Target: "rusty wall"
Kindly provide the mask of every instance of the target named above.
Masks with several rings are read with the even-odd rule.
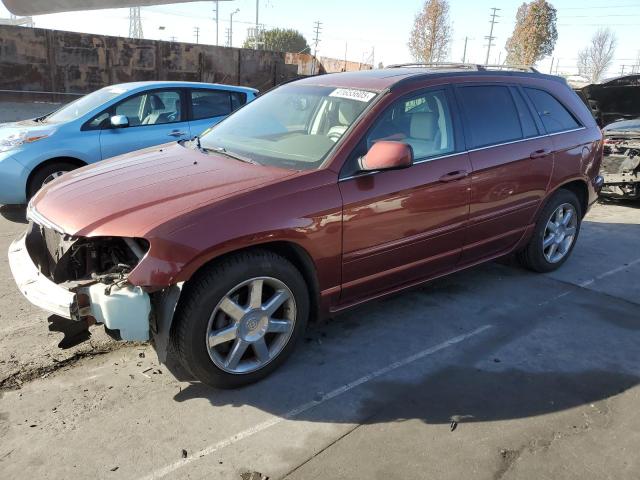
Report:
[[[317,73],[334,73],[348,71],[368,70],[372,69],[372,65],[357,62],[347,61],[326,57],[318,57],[318,63],[316,66]],[[297,73],[300,75],[312,75],[313,67],[313,55],[301,53],[285,53],[285,60],[287,64],[296,64],[298,67]]]
[[[331,73],[349,71],[370,70],[373,68],[372,65],[367,64],[358,62],[347,61],[326,57],[319,57],[319,61],[322,67],[323,73]]]
[[[134,81],[155,80],[174,80],[215,82],[250,86],[263,90],[298,76],[297,65],[286,65],[284,53],[230,48],[191,44],[135,39],[11,26],[0,26],[0,90],[7,90],[86,93],[110,84]]]

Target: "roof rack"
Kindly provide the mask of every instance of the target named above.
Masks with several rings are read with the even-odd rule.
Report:
[[[490,71],[495,70],[514,71],[522,71],[526,72],[539,73],[538,70],[531,66],[523,65],[483,65],[479,64],[446,62],[428,63],[415,62],[411,63],[395,64],[385,67],[388,68],[400,68],[404,67],[421,68],[431,68],[435,69],[439,68],[448,69],[463,69],[475,71]]]

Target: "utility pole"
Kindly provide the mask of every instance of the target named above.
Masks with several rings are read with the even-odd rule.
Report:
[[[493,35],[494,26],[496,22],[497,24],[496,18],[500,18],[499,17],[496,12],[500,10],[500,8],[492,7],[492,11],[490,23],[491,24],[489,36],[484,37],[488,40],[486,57],[485,61],[485,65],[487,65],[489,61],[490,50],[493,45],[492,41],[496,38]]]
[[[229,37],[229,47],[233,47],[233,16],[240,11],[237,7],[233,12],[230,13],[230,18]]]
[[[215,18],[214,19],[216,23],[216,46],[219,45],[219,2],[222,1],[233,1],[231,0],[214,0],[215,9],[214,7]]]
[[[220,45],[219,44],[219,2],[220,1],[216,0],[214,1],[215,7],[215,11],[214,9],[215,14],[216,30],[216,46]]]
[[[345,45],[344,62],[344,67],[343,71],[346,72],[347,70],[347,51],[348,45],[347,41],[345,41]]]
[[[549,72],[549,74],[552,74],[553,73],[554,57],[552,57],[551,64]]]
[[[226,39],[225,46],[227,47],[231,47],[231,39],[230,32],[229,28],[226,28],[225,31],[225,35]]]
[[[174,43],[176,42],[177,38],[176,36],[171,36],[170,39],[171,42]]]
[[[314,44],[315,44],[314,49],[313,59],[312,66],[312,75],[315,75],[317,60],[317,56],[316,58],[318,46],[319,40],[320,42],[319,36],[322,29],[322,23],[319,21],[315,21],[314,24],[315,39]]]
[[[256,0],[256,15],[255,24],[254,47],[257,51],[259,43],[258,37],[259,27],[259,0]]]
[[[466,55],[468,39],[468,35],[467,37],[465,37],[464,47],[462,61],[463,64],[466,63]]]
[[[129,30],[129,38],[141,39],[143,38],[143,34],[141,16],[141,7],[131,7],[129,14],[129,23],[130,21]]]
[[[194,33],[196,40],[196,44],[199,44],[199,34],[200,28],[196,26],[195,28],[194,26]]]

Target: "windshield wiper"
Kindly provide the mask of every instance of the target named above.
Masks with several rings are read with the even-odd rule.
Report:
[[[202,147],[198,138],[198,144],[200,149],[204,152],[211,152],[220,153],[231,158],[247,163],[256,165],[260,165],[259,163],[252,159],[245,157],[234,152],[229,152],[226,148],[222,147]]]

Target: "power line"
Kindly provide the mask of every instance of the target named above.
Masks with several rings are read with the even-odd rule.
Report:
[[[640,8],[640,4],[634,3],[635,4],[623,5],[604,5],[592,6],[570,7],[565,7],[557,8],[558,11],[569,10],[576,10],[599,9],[623,8]]]
[[[494,47],[493,41],[496,37],[493,36],[494,25],[497,23],[496,18],[500,18],[499,17],[496,12],[500,10],[500,8],[492,7],[492,11],[490,23],[491,24],[490,31],[489,35],[484,38],[488,40],[486,57],[485,61],[485,65],[487,65],[489,61],[490,50],[493,45]]]

